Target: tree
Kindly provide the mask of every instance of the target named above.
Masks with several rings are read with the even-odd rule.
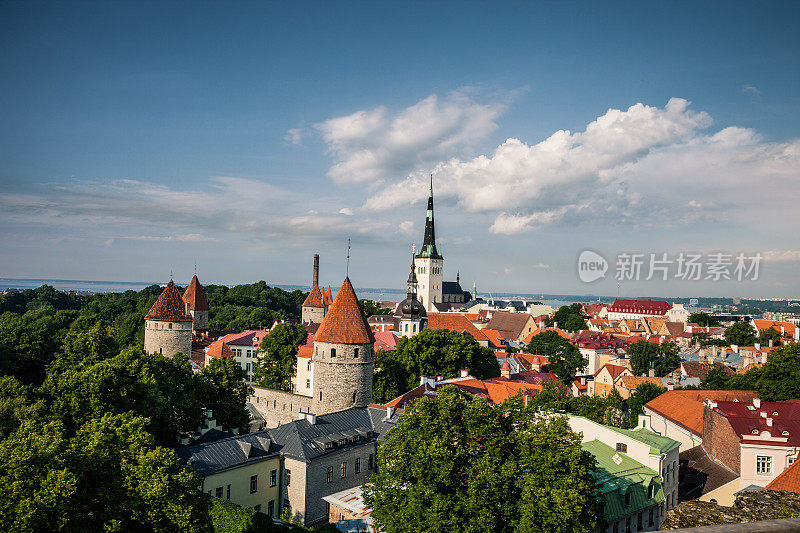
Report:
[[[629,423],[629,427],[633,428],[637,427],[639,415],[644,414],[642,406],[666,392],[666,388],[661,387],[651,382],[646,382],[636,387],[636,388],[627,400]]]
[[[499,375],[499,365],[492,351],[479,345],[475,339],[468,334],[444,329],[425,329],[413,337],[404,337],[399,340],[396,351],[381,353],[376,361],[376,370],[373,382],[373,398],[377,401],[385,402],[395,397],[379,396],[393,393],[400,394],[417,386],[422,375],[435,376],[440,375],[446,378],[458,377],[462,369],[469,370],[470,374],[480,379],[495,377]]]
[[[380,307],[375,301],[366,299],[362,299],[358,300],[359,306],[366,316],[379,315],[387,315],[392,313],[391,309]]]
[[[299,346],[306,343],[308,333],[302,325],[289,323],[277,324],[262,341],[259,347],[260,359],[256,366],[255,376],[260,386],[279,390],[290,391],[292,384],[291,380],[295,373],[296,361],[296,354]]]
[[[704,327],[719,327],[721,324],[717,318],[705,312],[697,312],[691,314],[688,319],[688,322],[697,324]]]
[[[560,328],[570,331],[583,330],[587,329],[583,306],[577,302],[568,306],[562,306],[556,311],[553,317],[548,317],[545,322],[547,327],[554,327],[557,323]]]
[[[759,335],[759,341],[762,346],[768,346],[771,340],[773,346],[780,346],[782,343],[782,335],[774,328],[770,327],[761,331]]]
[[[768,356],[767,363],[753,377],[757,376],[756,386],[760,397],[765,401],[782,401],[800,398],[800,344],[792,343],[778,348]]]
[[[147,419],[129,414],[105,415],[80,428],[74,438],[69,438],[63,426],[58,422],[27,421],[7,439],[0,443],[0,491],[0,518],[6,531],[149,531],[154,532],[181,531],[210,531],[210,523],[204,501],[195,492],[200,481],[195,474],[181,466],[171,450],[154,446],[153,437],[146,431]]]
[[[627,354],[631,363],[631,370],[636,376],[646,375],[660,355],[659,345],[645,340],[640,340],[627,347]]]
[[[565,384],[571,383],[578,371],[586,367],[589,359],[583,357],[578,349],[556,331],[548,330],[533,336],[526,349],[530,353],[547,356],[549,361],[548,368]]]
[[[0,441],[6,438],[21,425],[23,421],[43,418],[45,411],[45,407],[42,401],[35,399],[30,388],[11,376],[2,376],[0,380]]]
[[[211,363],[202,369],[199,376],[206,389],[204,396],[204,407],[211,410],[215,419],[227,428],[238,429],[240,433],[246,433],[249,427],[250,416],[245,406],[251,390],[243,380],[247,374],[233,358],[214,358]]]
[[[724,333],[725,340],[731,345],[744,346],[752,346],[756,341],[756,330],[747,321],[739,321],[727,328]]]
[[[440,389],[437,399],[423,398],[411,404],[398,424],[377,447],[378,470],[364,490],[365,502],[373,509],[372,516],[381,530],[390,533],[410,531],[499,532],[523,531],[540,532],[589,532],[596,526],[599,509],[594,494],[595,461],[591,455],[581,449],[579,436],[572,432],[563,417],[539,417],[517,397],[500,405],[495,405],[483,398],[475,398],[451,385]]]
[[[716,390],[724,390],[728,388],[728,382],[732,376],[721,367],[715,367],[710,369],[706,376],[701,383],[701,389]]]

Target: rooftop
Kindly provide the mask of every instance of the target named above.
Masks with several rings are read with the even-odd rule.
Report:
[[[321,342],[352,344],[373,344],[376,339],[359,305],[358,300],[349,278],[346,278],[343,283],[315,335],[315,340]]]
[[[187,314],[184,301],[177,287],[171,279],[145,317],[145,320],[151,320],[173,322],[193,322],[193,318]]]

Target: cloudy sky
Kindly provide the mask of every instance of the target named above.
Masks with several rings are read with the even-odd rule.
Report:
[[[1,3],[0,17],[0,277],[147,281],[188,280],[196,263],[203,282],[308,284],[313,252],[322,254],[322,279],[335,285],[343,279],[347,237],[353,239],[351,278],[360,287],[403,287],[411,244],[421,242],[429,175],[434,174],[438,241],[445,258],[445,277],[489,291],[639,295],[800,297],[800,31],[800,6],[790,2],[697,2],[655,4],[546,2],[527,3],[323,2],[268,6],[263,3]],[[650,253],[672,260],[681,254],[731,254],[732,278],[738,254],[762,256],[757,280],[680,280],[672,270],[646,281]],[[606,278],[587,285],[578,279],[577,256],[588,248],[608,259]],[[619,253],[644,254],[641,280],[614,280]]]

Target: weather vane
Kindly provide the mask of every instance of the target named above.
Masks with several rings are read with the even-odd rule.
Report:
[[[346,273],[346,277],[350,278],[349,277],[349,268],[350,254],[351,242],[350,237],[348,237],[347,252]]]

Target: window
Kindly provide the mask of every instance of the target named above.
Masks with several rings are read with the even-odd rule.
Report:
[[[408,323],[406,323],[404,327],[405,328],[405,332],[408,332],[409,330]]]
[[[330,465],[327,469],[327,477],[326,479],[327,483],[331,483],[333,480],[333,467],[331,466]]]
[[[289,515],[290,516],[292,515],[292,511],[291,506],[289,500],[285,500],[287,501],[284,501],[283,506],[285,513]]]
[[[624,500],[625,504],[626,507],[630,506],[631,502],[631,497],[630,492],[626,492],[624,496]]]
[[[308,379],[306,381],[306,388],[309,389],[311,388],[311,381],[312,380]]]
[[[654,512],[653,508],[651,508],[649,509],[648,518],[648,524],[649,526],[653,526],[654,524]]]
[[[652,499],[654,495],[654,485],[652,482],[648,487],[648,499]]]
[[[291,472],[289,469],[285,469],[285,474],[284,478],[285,482],[285,485],[288,486],[290,485],[291,477]]]
[[[788,458],[788,465],[786,466],[790,466],[795,462],[796,458],[796,457],[793,456]]]
[[[273,469],[270,473],[270,487],[275,487],[277,484],[277,469]]]
[[[616,451],[618,452],[627,453],[627,445],[624,443],[616,443]]]
[[[168,324],[168,329],[172,329],[173,324],[171,323]]]
[[[765,475],[771,474],[771,466],[772,456],[757,456],[756,461],[756,474]]]
[[[358,391],[354,390],[352,396],[352,403],[354,403],[355,404],[357,400],[357,392]]]
[[[322,390],[320,390],[319,393],[319,401],[322,401]]]
[[[275,505],[275,501],[271,499],[268,503],[267,515],[270,517],[274,516]]]
[[[331,358],[336,357],[336,349],[334,348],[332,348],[330,354],[330,356]]]
[[[217,487],[215,491],[215,496],[218,498],[222,498],[223,496],[223,487]]]
[[[359,474],[361,471],[361,467],[360,458],[355,458],[354,465],[354,470],[355,474]]]
[[[369,454],[368,461],[368,470],[372,470],[374,466],[374,456],[373,454]]]
[[[232,485],[228,484],[226,490],[226,498],[229,502],[231,498],[231,486]]]
[[[359,354],[359,350],[358,348],[354,348],[354,358],[358,358]]]
[[[342,462],[341,464],[340,471],[341,478],[345,478],[347,475],[347,464],[346,462]]]
[[[261,510],[261,506],[260,504],[256,504],[253,509],[258,512],[262,511]]]
[[[312,368],[312,363],[313,362],[309,361],[307,363],[307,371],[309,371],[310,372]]]
[[[247,362],[249,363],[246,363],[246,371],[249,373],[251,370],[251,363]]]
[[[258,475],[254,475],[250,477],[250,493],[254,493],[258,491]]]

